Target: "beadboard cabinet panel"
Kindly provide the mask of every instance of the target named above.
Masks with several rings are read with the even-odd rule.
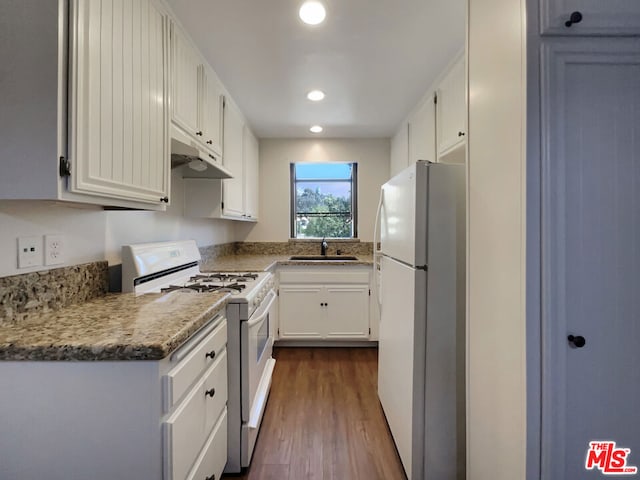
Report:
[[[71,7],[71,69],[70,82],[71,102],[70,145],[71,177],[70,188],[73,192],[102,195],[106,197],[127,199],[159,204],[167,197],[169,190],[169,169],[167,86],[168,46],[167,17],[153,0],[130,2],[119,0],[105,0],[99,3],[86,0],[74,0]]]

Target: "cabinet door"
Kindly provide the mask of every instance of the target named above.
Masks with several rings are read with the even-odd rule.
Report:
[[[435,106],[433,97],[429,97],[424,101],[420,107],[409,120],[409,164],[414,163],[420,160],[436,161],[436,129]]]
[[[464,141],[466,133],[465,120],[466,110],[465,87],[465,73],[464,58],[455,63],[455,64],[444,78],[439,86],[437,94],[437,134],[438,154],[441,156],[459,145]]]
[[[314,285],[302,285],[298,286],[280,285],[279,292],[279,338],[284,339],[323,339],[324,326],[323,321],[325,311],[323,293],[323,287]]]
[[[221,155],[222,151],[222,112],[223,88],[215,72],[208,66],[202,65],[200,69],[200,88],[201,98],[198,104],[199,110],[199,122],[202,133],[202,138],[207,148],[217,155]]]
[[[223,162],[225,167],[233,174],[233,178],[223,180],[223,216],[238,217],[242,218],[244,214],[244,177],[243,159],[244,135],[244,124],[242,116],[239,110],[230,99],[225,99],[224,104],[224,121]]]
[[[618,448],[631,448],[630,465],[639,465],[633,452],[640,451],[640,418],[637,414],[637,400],[640,396],[640,358],[638,320],[640,313],[637,276],[640,269],[640,202],[640,39],[585,39],[571,42],[554,42],[543,49],[542,116],[542,229],[543,233],[542,337],[542,452],[543,478],[602,478],[600,471],[585,471],[585,457],[590,441],[605,440],[616,441]],[[586,344],[569,340],[569,335],[585,337]]]
[[[325,323],[326,339],[365,339],[369,337],[369,284],[362,285],[328,285],[324,288],[326,292]]]
[[[158,204],[168,195],[170,165],[168,135],[168,104],[167,100],[168,58],[167,18],[154,0],[140,0],[135,2],[75,0],[71,5],[70,72],[70,134],[72,177],[69,187],[71,191],[122,199],[129,199]]]
[[[541,0],[540,4],[541,22],[542,33],[552,35],[640,35],[640,2],[636,0]],[[570,21],[573,12],[579,12],[582,17],[579,23],[572,23],[568,26],[566,22]]]
[[[259,145],[258,140],[253,134],[249,128],[245,126],[244,133],[244,167],[245,183],[244,187],[245,197],[245,214],[248,219],[257,220],[258,216],[259,188]]]
[[[171,23],[171,60],[172,68],[171,83],[172,120],[189,134],[193,135],[202,141],[202,132],[198,124],[198,99],[199,74],[202,62],[198,53],[178,26]]]

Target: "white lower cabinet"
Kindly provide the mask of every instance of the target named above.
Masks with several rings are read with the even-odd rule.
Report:
[[[0,440],[0,479],[21,479],[44,478],[55,480],[84,479],[99,480],[132,479],[175,480],[220,478],[227,460],[227,335],[226,320],[222,312],[181,347],[166,358],[156,361],[1,361],[0,368],[3,391],[0,397],[0,411],[11,413],[3,416]]]
[[[368,269],[332,266],[330,267],[295,267],[280,272],[279,301],[279,338],[283,340],[368,340],[370,335],[369,307],[370,287]]]
[[[172,404],[173,395],[164,401],[164,405],[172,405],[162,426],[163,434],[163,480],[180,480],[188,478],[196,478],[196,473],[210,468],[202,478],[219,478],[225,466],[227,453],[226,444],[226,407],[228,396],[227,371],[227,352],[226,348],[227,332],[226,320],[224,320],[169,371],[165,377],[165,395],[171,394],[172,389],[168,386],[192,381],[192,387],[188,391],[178,402]],[[221,429],[225,431],[224,442],[211,444],[220,433]],[[224,456],[224,462],[219,461]],[[195,372],[195,385],[193,382]]]

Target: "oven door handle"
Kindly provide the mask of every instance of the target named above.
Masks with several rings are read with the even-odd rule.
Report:
[[[254,314],[247,322],[248,327],[252,328],[258,324],[261,324],[265,319],[268,313],[276,298],[275,290],[271,290],[265,299],[269,298],[268,303],[265,305],[264,299],[263,302],[264,308],[261,306],[258,313]]]

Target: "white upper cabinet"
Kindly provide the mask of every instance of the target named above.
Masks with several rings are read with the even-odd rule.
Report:
[[[244,175],[245,179],[244,188],[244,214],[247,220],[258,220],[259,194],[259,144],[258,140],[246,125],[244,131]]]
[[[185,178],[185,215],[190,217],[211,218],[222,218],[234,220],[257,221],[258,217],[259,193],[259,142],[245,123],[242,115],[234,103],[228,99],[224,99],[223,107],[224,113],[224,165],[234,176],[230,179]]]
[[[188,134],[202,138],[202,132],[199,127],[198,115],[199,95],[199,79],[203,63],[199,55],[186,36],[176,24],[171,22],[171,57],[172,65],[171,86],[172,118],[173,122],[183,128]]]
[[[540,4],[541,24],[542,34],[555,35],[640,35],[640,2],[636,0],[542,0]]]
[[[169,155],[167,86],[168,82],[168,50],[167,17],[154,0],[140,0],[135,2],[75,0],[71,3],[70,52],[70,123],[70,175],[69,188],[72,192],[156,204],[168,202],[170,163]]]
[[[245,126],[242,114],[234,102],[227,98],[224,102],[224,125],[223,148],[223,161],[224,165],[232,174],[234,178],[222,180],[223,205],[222,211],[224,217],[238,217],[243,218],[244,212],[244,159],[243,155],[244,141],[244,130]]]
[[[408,133],[409,143],[409,165],[420,160],[436,161],[437,157],[436,152],[436,117],[434,100],[433,95],[429,95],[423,101],[418,108],[409,119],[409,129]]]
[[[43,2],[35,0],[2,3],[2,21],[20,28],[3,29],[0,56],[8,61],[0,76],[0,128],[4,141],[0,143],[0,157],[3,161],[0,178],[0,199],[60,200],[108,206],[163,210],[169,199],[170,165],[168,142],[168,43],[167,16],[156,0],[139,0],[135,2],[76,0],[65,2]]]
[[[207,147],[216,154],[221,156],[222,152],[223,110],[222,108],[223,98],[223,88],[216,74],[210,66],[201,64],[200,68],[199,83],[200,101],[198,102],[199,114],[199,129],[202,133],[201,137]]]
[[[437,117],[437,134],[438,156],[442,157],[465,142],[466,130],[466,124],[465,120],[466,114],[465,73],[464,57],[461,57],[452,67],[442,80],[437,90],[437,103],[436,107]]]

